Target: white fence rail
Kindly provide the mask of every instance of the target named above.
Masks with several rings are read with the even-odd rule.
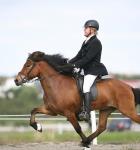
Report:
[[[31,115],[29,114],[25,114],[23,115],[0,115],[0,120],[29,120],[29,119]],[[50,116],[45,116],[47,115],[38,114],[40,115],[36,115],[36,118],[39,120],[53,120],[51,121],[56,120],[61,120],[59,121],[63,120],[66,120],[66,118],[61,116],[54,117]],[[129,119],[129,118],[122,116],[121,113],[113,113],[110,115],[112,116],[107,119],[116,119],[114,120],[119,119]],[[96,120],[100,119],[98,117],[98,113],[96,113]],[[118,117],[119,114],[120,117]]]

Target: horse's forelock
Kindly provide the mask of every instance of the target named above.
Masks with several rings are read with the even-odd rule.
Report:
[[[44,52],[36,51],[37,52],[33,52],[31,55],[30,53],[28,59],[30,59],[34,61],[39,61],[43,60],[43,58],[45,54]]]

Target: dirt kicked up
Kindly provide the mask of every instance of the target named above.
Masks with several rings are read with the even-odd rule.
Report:
[[[54,143],[50,142],[48,143],[35,143],[21,144],[17,144],[13,145],[15,144],[7,145],[0,145],[0,150],[84,150],[84,148],[79,146],[79,143],[77,142],[70,142],[58,143]],[[100,145],[93,146],[95,147],[91,146],[92,147],[88,150],[131,150],[129,149],[134,150],[140,150],[140,144],[128,144],[116,145],[110,144],[106,145],[100,144],[102,145],[98,144]]]

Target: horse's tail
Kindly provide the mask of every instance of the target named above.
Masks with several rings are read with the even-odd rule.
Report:
[[[135,101],[136,105],[139,104],[140,104],[140,89],[138,88],[132,88],[133,94],[134,92]]]

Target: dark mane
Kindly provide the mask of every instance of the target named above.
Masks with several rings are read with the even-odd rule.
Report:
[[[58,68],[58,66],[66,65],[67,64],[67,60],[69,59],[63,57],[63,56],[59,54],[54,54],[56,55],[44,55],[43,60],[47,62],[49,64],[55,69],[57,70]]]
[[[62,55],[58,54],[52,55],[48,55],[42,52],[38,51],[34,52],[33,53],[29,55],[28,59],[30,59],[36,62],[40,61],[44,61],[48,63],[50,65],[57,71],[58,71],[63,74],[65,75],[69,75],[72,76],[73,74],[72,72],[66,73],[67,72],[62,72],[59,68],[59,66],[62,66],[67,64],[67,60],[69,59],[63,57]]]

